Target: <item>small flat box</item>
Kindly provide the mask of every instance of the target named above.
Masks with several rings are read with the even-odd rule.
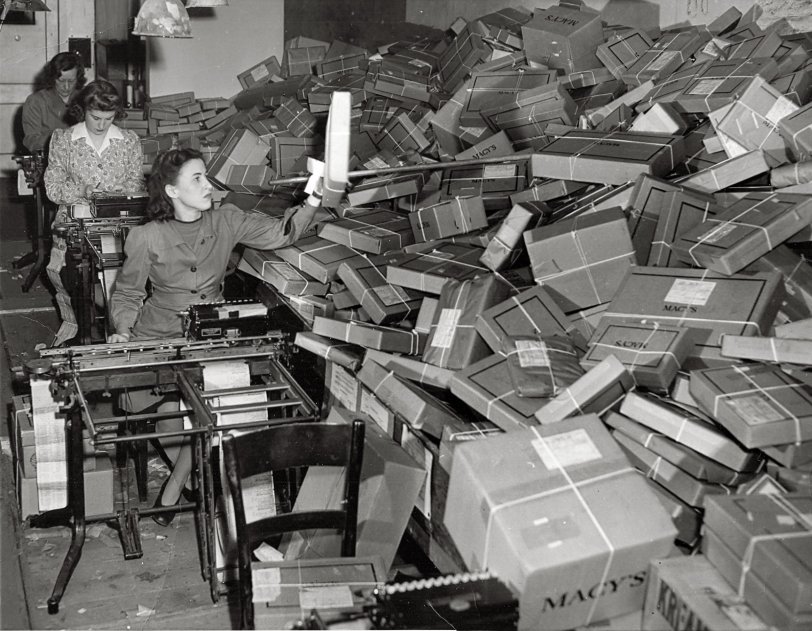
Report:
[[[274,112],[274,117],[283,124],[294,137],[312,137],[315,133],[317,122],[315,116],[296,99],[289,97],[282,102]]]
[[[565,74],[598,67],[600,63],[595,53],[597,46],[603,42],[603,33],[600,14],[589,10],[575,10],[561,6],[552,6],[547,9],[536,9],[531,20],[521,26],[524,48],[528,61],[541,63],[551,68],[563,70]]]
[[[454,371],[429,364],[412,358],[370,349],[366,351],[366,356],[388,370],[393,372],[398,376],[418,383],[448,390]]]
[[[480,114],[482,110],[495,108],[513,100],[519,93],[540,86],[544,86],[556,80],[556,71],[528,69],[519,71],[475,72],[471,75],[471,80],[467,85],[467,94],[460,116],[460,124],[466,126],[480,126],[484,123]]]
[[[323,60],[327,49],[322,46],[307,46],[299,48],[285,48],[281,65],[283,76],[288,78],[300,75],[309,75],[313,74],[316,64]]]
[[[722,339],[722,356],[753,361],[797,364],[807,366],[812,365],[812,340],[775,337],[749,337],[725,335]]]
[[[488,164],[479,166],[450,168],[443,173],[440,189],[440,200],[445,201],[454,199],[458,197],[481,197],[486,211],[510,208],[510,196],[525,189],[527,180],[527,171],[526,162],[504,162],[506,163]]]
[[[269,139],[269,155],[272,166],[280,177],[292,173],[297,162],[304,156],[316,156],[321,150],[323,145],[319,139],[315,138],[282,137],[276,136]]]
[[[591,413],[602,414],[622,400],[634,385],[631,375],[623,364],[613,356],[609,355],[573,383],[543,405],[534,415],[540,425],[552,425],[574,415]]]
[[[677,70],[710,38],[710,34],[704,34],[693,28],[684,31],[667,33],[660,38],[629,67],[621,75],[622,80],[631,86],[638,86],[649,80],[657,81]]]
[[[294,345],[347,369],[351,371],[356,371],[360,368],[362,360],[361,350],[355,344],[343,343],[306,331],[301,331],[296,333],[294,340]]]
[[[661,325],[649,325],[641,323],[615,323],[606,321],[600,324],[588,343],[589,349],[581,360],[581,365],[587,370],[609,355],[613,355],[625,365],[638,386],[657,391],[667,391],[693,347],[693,343],[689,331],[683,328]]]
[[[557,138],[531,156],[531,173],[541,173],[552,178],[620,185],[632,180],[642,173],[663,177],[672,171],[685,158],[683,137],[629,132],[596,132],[573,130]]]
[[[251,248],[245,248],[241,262],[242,268],[249,267],[249,272],[273,286],[284,295],[302,296],[306,295],[323,296],[327,294],[329,288],[328,284],[319,282],[297,269],[288,262],[279,258],[273,250],[258,250]]]
[[[438,63],[438,74],[446,90],[450,92],[456,92],[471,72],[475,65],[486,58],[491,53],[491,48],[483,41],[483,37],[489,34],[488,27],[478,20],[468,22],[443,52]]]
[[[361,611],[367,595],[378,585],[386,582],[387,571],[380,556],[364,557],[360,556],[352,558],[335,558],[288,560],[277,562],[252,562],[251,566],[254,601],[255,627],[265,629],[285,629],[302,619],[303,613],[316,609],[320,615],[327,617]]]
[[[346,321],[316,316],[312,328],[313,333],[355,344],[368,348],[390,352],[397,352],[415,356],[421,354],[425,345],[426,336],[415,331],[355,321]]]
[[[319,229],[319,236],[330,241],[343,244],[353,249],[374,254],[381,254],[398,249],[415,242],[409,219],[400,213],[384,210],[369,210],[350,215],[336,221],[323,223]]]
[[[635,421],[660,433],[736,471],[743,472],[755,472],[761,464],[761,456],[759,452],[745,449],[725,432],[712,424],[691,413],[686,409],[668,403],[663,400],[646,397],[636,393],[631,393],[625,397],[620,409],[620,413]]]
[[[354,186],[347,194],[347,198],[350,204],[357,206],[405,196],[418,194],[422,188],[424,180],[420,175],[405,174],[398,176],[385,176],[367,179]]]
[[[479,261],[491,270],[496,271],[508,266],[520,249],[523,233],[528,229],[534,229],[544,222],[546,218],[552,214],[552,210],[543,202],[526,202],[514,204],[507,216],[501,221],[496,232],[488,243]]]
[[[812,103],[808,103],[796,111],[778,119],[778,132],[790,147],[795,157],[799,159],[808,159],[812,154]]]
[[[747,448],[753,448],[803,442],[812,439],[812,387],[792,377],[776,366],[764,364],[716,368],[692,371],[690,385],[691,394],[700,406]]]
[[[475,326],[477,331],[495,353],[504,353],[504,342],[508,337],[538,334],[542,336],[570,336],[578,346],[585,348],[586,340],[580,335],[548,291],[542,287],[532,287],[480,313],[476,319]]]
[[[387,281],[391,284],[439,295],[444,284],[451,278],[462,280],[484,273],[491,273],[488,269],[478,264],[482,249],[448,243],[429,243],[409,256],[395,263],[387,265]]]
[[[411,151],[419,153],[427,149],[430,143],[421,129],[405,113],[392,117],[380,133],[377,143],[380,148],[390,150],[396,155],[403,155]]]
[[[703,222],[712,220],[721,210],[717,204],[707,195],[693,192],[689,189],[677,190],[663,194],[660,199],[660,204],[646,265],[660,267],[689,267],[677,254],[674,243],[684,234]]]
[[[422,208],[408,215],[415,241],[425,242],[465,233],[487,227],[487,218],[482,197],[457,197],[452,201],[446,201]]]
[[[268,183],[276,177],[275,171],[264,165],[234,165],[230,167],[224,184],[232,191],[259,194],[271,190],[272,186]]]
[[[220,184],[225,186],[231,169],[234,165],[261,165],[266,164],[270,148],[269,144],[260,139],[256,134],[247,129],[239,129],[231,132],[220,145],[220,149],[212,158],[207,165],[207,173],[208,177]]]
[[[601,319],[611,321],[638,322],[643,319],[653,322],[690,328],[695,346],[690,357],[700,357],[720,348],[722,334],[747,335],[763,335],[772,325],[783,298],[784,290],[779,273],[739,274],[729,276],[703,270],[645,267],[632,267]]]
[[[759,150],[753,150],[732,158],[709,164],[698,171],[679,180],[679,184],[698,191],[708,193],[716,193],[735,184],[745,181],[756,176],[770,171],[771,167],[767,160],[766,154]]]
[[[604,43],[597,46],[596,55],[601,62],[616,78],[620,79],[624,71],[629,68],[646,52],[652,47],[653,43],[650,37],[644,32],[638,29],[629,29],[623,32],[613,35]]]
[[[338,268],[342,262],[360,262],[365,260],[361,254],[342,244],[334,243],[317,236],[301,238],[293,245],[275,250],[276,255],[300,270],[315,278],[318,282],[327,283],[336,279]]]

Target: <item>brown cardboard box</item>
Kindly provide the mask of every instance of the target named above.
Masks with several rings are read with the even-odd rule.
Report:
[[[808,103],[797,110],[783,117],[778,119],[778,131],[781,136],[790,147],[795,157],[805,159],[812,155],[812,103]]]
[[[560,6],[553,6],[547,9],[536,9],[531,20],[521,26],[524,48],[528,61],[539,62],[551,68],[564,70],[564,74],[598,67],[600,63],[595,53],[597,46],[603,42],[603,32],[599,14],[588,9],[574,10]]]
[[[424,134],[405,112],[391,118],[376,140],[379,148],[391,150],[395,155],[403,155],[411,151],[421,153],[431,144]]]
[[[282,72],[284,77],[288,78],[300,75],[312,75],[316,64],[323,60],[327,49],[322,46],[307,46],[299,48],[286,48],[283,55],[282,64]]]
[[[700,170],[679,180],[679,184],[698,191],[708,193],[715,193],[735,184],[742,182],[761,174],[768,172],[771,168],[764,153],[758,149],[738,156],[705,166]]]
[[[374,254],[381,254],[394,250],[399,250],[404,246],[415,242],[409,219],[402,214],[385,210],[371,210],[367,209],[344,217],[336,221],[323,223],[319,229],[318,236],[333,242],[343,244],[353,249]]]
[[[520,595],[520,629],[565,629],[630,612],[640,607],[644,596],[645,570],[651,558],[668,553],[676,532],[669,517],[638,474],[631,470],[625,457],[596,416],[590,415],[566,420],[549,427],[534,427],[460,445],[455,449],[444,521],[469,569],[489,568]],[[618,587],[613,592],[593,588],[610,577]],[[594,590],[598,595],[594,598],[584,596]]]
[[[385,176],[365,179],[353,187],[347,194],[347,199],[353,206],[365,204],[411,195],[416,195],[422,190],[425,178],[421,175],[406,174],[398,176]]]
[[[345,245],[331,242],[318,236],[301,238],[293,245],[275,250],[275,254],[295,267],[309,274],[322,283],[327,283],[337,278],[337,271],[342,262],[360,262],[365,260],[363,256]]]
[[[585,348],[586,340],[579,334],[547,290],[542,287],[534,287],[517,294],[477,315],[475,326],[477,331],[489,346],[493,352],[500,353],[504,350],[503,342],[507,337],[537,334],[544,336],[570,336],[580,348]]]
[[[660,38],[627,69],[621,75],[622,80],[631,86],[638,86],[649,80],[657,81],[668,76],[686,62],[710,38],[709,34],[701,33],[694,28],[682,31],[667,33]]]
[[[604,418],[604,422],[609,426],[624,434],[656,455],[676,466],[694,478],[716,484],[731,486],[742,484],[753,479],[755,472],[741,473],[729,468],[702,454],[640,424],[620,414],[610,411]]]
[[[497,108],[511,101],[520,93],[540,86],[544,86],[556,80],[556,72],[552,70],[542,70],[524,69],[520,71],[513,70],[490,72],[474,72],[471,77],[471,81],[467,83],[466,98],[460,116],[460,124],[464,126],[482,126],[484,122],[480,112],[487,109]]]
[[[478,274],[491,273],[488,269],[477,264],[483,249],[447,243],[425,243],[422,251],[416,251],[408,257],[391,264],[387,265],[387,281],[391,284],[435,294],[440,294],[443,286],[450,279],[464,280]]]
[[[727,434],[712,424],[693,414],[683,407],[669,404],[665,400],[646,397],[633,392],[625,397],[620,409],[620,413],[718,462],[731,469],[741,472],[755,472],[761,464],[761,456],[758,452],[746,450]]]
[[[418,355],[422,352],[425,345],[426,336],[415,331],[377,325],[355,321],[346,321],[316,316],[313,324],[312,331],[317,334],[375,349],[390,352],[398,352],[410,355]]]
[[[542,202],[566,197],[587,187],[587,183],[547,178],[538,179],[534,178],[530,187],[520,192],[511,195],[511,203],[515,205],[520,203],[532,201]]]
[[[416,499],[426,476],[425,470],[381,429],[373,423],[367,423],[358,504],[358,526],[356,556],[380,556],[385,569],[391,567]],[[342,498],[346,471],[339,467],[312,467],[306,474],[298,493],[294,507],[294,511],[338,508]],[[306,532],[292,537],[285,551],[286,558],[320,558],[340,556],[341,539],[340,534],[321,530]],[[347,424],[353,421],[353,413],[333,408],[326,420],[327,423]]]
[[[647,631],[671,631],[675,629],[700,628],[709,631],[730,631],[765,630],[769,627],[753,610],[749,604],[741,601],[735,589],[704,555],[694,555],[662,559],[652,559],[649,569],[649,577],[644,609],[642,630]]]
[[[653,43],[646,33],[638,29],[628,29],[610,37],[607,41],[596,48],[596,56],[616,78],[620,79],[624,71],[630,67],[646,52],[650,49]]]
[[[85,515],[89,517],[110,514],[114,512],[113,483],[113,471],[109,456],[104,452],[100,452],[95,457],[95,462],[89,470],[84,471]],[[15,483],[17,487],[18,502],[20,509],[20,518],[23,520],[40,514],[37,481],[36,477],[25,477],[21,469],[21,461],[18,461]]]
[[[509,377],[517,395],[530,398],[548,398],[556,395],[583,375],[584,371],[578,361],[579,354],[576,350],[571,339],[561,336],[544,337],[537,335],[511,336],[504,341],[504,349]]]
[[[274,250],[261,251],[250,248],[245,248],[240,264],[240,268],[272,285],[283,294],[287,295],[300,296],[306,295],[323,296],[327,294],[329,287],[326,283],[322,283],[298,270],[294,266],[278,257]]]
[[[509,265],[514,258],[520,248],[523,233],[528,229],[534,229],[540,225],[552,214],[552,210],[543,202],[526,202],[514,204],[508,215],[500,223],[496,232],[487,245],[480,259],[481,263],[493,271],[497,271]]]
[[[536,420],[542,425],[551,425],[578,414],[596,413],[602,414],[617,404],[634,386],[633,380],[623,364],[613,356],[609,355],[570,385],[544,404],[535,414]]]
[[[716,203],[705,195],[693,192],[689,189],[668,192],[662,195],[651,244],[651,248],[646,262],[648,266],[663,267],[688,267],[677,254],[675,244],[681,236],[703,222],[713,220],[721,210]]]
[[[631,374],[634,381],[638,386],[659,391],[667,391],[694,345],[688,329],[665,325],[637,323],[622,323],[606,321],[599,324],[589,343],[589,349],[580,362],[587,370],[611,354],[620,360]]]
[[[460,139],[461,130],[459,120],[470,79],[463,83],[453,95],[430,119],[431,128],[441,148],[450,155],[456,155],[466,148],[462,143]]]
[[[366,351],[366,356],[388,370],[393,372],[400,377],[425,385],[448,389],[454,371],[436,366],[412,358],[370,349]]]
[[[466,367],[490,354],[487,345],[474,328],[476,318],[485,310],[505,300],[511,294],[511,287],[493,274],[489,274],[471,279],[459,281],[450,280],[442,288],[436,313],[422,357],[423,361],[444,368],[458,370]]]
[[[10,437],[12,450],[12,454],[22,476],[28,478],[33,478],[36,485],[37,464],[35,432],[31,412],[31,401],[29,395],[13,396],[14,410]],[[87,430],[83,430],[83,471],[94,471],[96,464],[95,449]]]
[[[691,371],[690,393],[704,410],[746,447],[751,448],[786,444],[792,442],[800,443],[812,439],[812,387],[795,379],[775,366],[763,364]]]
[[[259,194],[272,189],[272,185],[268,184],[271,180],[275,179],[276,175],[274,171],[265,165],[234,165],[229,168],[224,184],[227,188],[233,191],[255,194]]]
[[[514,155],[514,151],[512,143],[505,132],[500,131],[459,153],[454,156],[456,161],[464,160]]]
[[[705,270],[646,267],[633,267],[601,319],[613,322],[647,321],[690,328],[695,345],[691,357],[701,358],[720,348],[722,334],[747,335],[763,335],[772,324],[780,306],[784,291],[779,274],[739,274],[727,276]]]
[[[676,541],[693,550],[699,545],[701,538],[702,512],[684,502],[653,480],[646,478],[649,482],[649,487],[657,497],[663,507],[669,514],[677,530]]]
[[[684,158],[684,143],[682,137],[628,132],[594,132],[575,130],[553,140],[531,157],[531,172],[554,178],[621,185],[643,173],[663,177],[672,171]]]
[[[422,208],[409,214],[409,219],[415,239],[419,242],[424,242],[473,231],[487,226],[487,220],[483,201],[481,197],[457,197],[453,201],[443,202]]]
[[[296,137],[311,137],[314,135],[317,123],[315,116],[306,108],[299,103],[296,99],[289,97],[284,100],[274,112],[274,116]]]
[[[728,113],[718,122],[717,129],[748,149],[762,151],[772,167],[791,161],[790,153],[787,144],[778,132],[778,121],[796,112],[800,107],[783,95],[760,76],[756,76],[733,104]]]
[[[308,331],[301,331],[296,333],[293,345],[311,352],[349,370],[356,371],[360,368],[362,357],[362,351],[355,345],[347,343],[340,343]]]
[[[246,70],[238,74],[237,77],[242,87],[246,89],[269,82],[273,76],[281,76],[281,67],[275,55],[271,56]]]
[[[251,566],[256,628],[271,629],[289,628],[303,617],[303,613],[316,609],[320,615],[328,618],[349,612],[357,613],[363,609],[364,595],[386,581],[387,571],[380,557],[341,558],[287,560],[279,562],[252,562]]]
[[[812,340],[772,337],[749,337],[726,335],[722,336],[722,356],[765,362],[788,363],[808,366],[812,364]]]
[[[527,174],[526,160],[521,162],[509,162],[468,167],[449,168],[444,171],[442,178],[440,190],[440,200],[453,200],[459,197],[481,197],[484,205],[485,210],[496,210],[510,207],[510,196],[526,188]]]
[[[713,498],[707,502],[706,524],[743,566],[738,568],[733,584],[739,585],[740,575],[744,574],[745,590],[747,595],[746,579],[752,575],[767,583],[791,613],[812,614],[812,538],[805,515],[812,509],[812,498],[802,494],[779,496],[755,494]],[[712,542],[707,542],[707,552],[714,546]]]
[[[383,403],[407,422],[412,429],[422,431],[438,439],[442,436],[443,427],[449,425],[461,425],[465,423],[451,408],[419,386],[398,376],[392,371],[388,371],[370,358],[366,358],[357,378],[378,397]]]
[[[439,76],[446,90],[450,92],[456,92],[478,62],[484,60],[491,51],[490,47],[483,41],[483,37],[489,34],[488,27],[478,20],[475,20],[467,23],[442,54],[438,63],[438,70]]]
[[[272,166],[280,177],[289,174],[295,170],[295,164],[304,156],[316,156],[322,148],[321,142],[315,138],[308,138],[286,137],[277,136],[270,138],[270,143],[269,155]]]
[[[351,265],[347,264],[340,265],[338,269],[338,277],[346,284],[347,288],[369,314],[373,321],[377,324],[401,321],[407,318],[420,307],[421,297],[417,293],[387,282],[386,275],[386,266],[371,260],[355,262]]]
[[[226,185],[231,167],[235,165],[262,165],[266,163],[270,146],[251,131],[247,129],[233,130],[220,145],[220,149],[207,165],[207,174],[210,179],[222,185]]]
[[[462,370],[454,373],[450,383],[450,390],[456,397],[481,414],[505,431],[512,431],[536,425],[534,414],[547,400],[519,397],[507,372],[506,359],[503,354],[496,354],[485,358]]]
[[[612,299],[630,267],[636,263],[635,255],[625,216],[620,209],[610,209],[594,213],[581,215],[525,232],[524,237],[536,283],[548,289],[565,311],[573,311],[601,304]]]

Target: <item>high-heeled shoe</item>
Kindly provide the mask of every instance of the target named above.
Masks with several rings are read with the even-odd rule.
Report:
[[[152,519],[161,526],[166,527],[170,525],[174,518],[177,511],[166,511],[152,514]],[[161,488],[153,506],[154,508],[158,508],[168,506],[172,506],[163,504],[162,500],[165,489],[169,479],[167,477]],[[192,490],[183,487],[181,491],[181,496],[188,502],[195,502],[195,495]],[[181,500],[179,496],[173,505],[175,505]]]

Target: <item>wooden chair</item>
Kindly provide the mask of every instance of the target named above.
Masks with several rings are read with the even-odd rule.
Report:
[[[238,435],[229,433],[223,436],[222,449],[226,475],[234,506],[238,555],[238,567],[240,622],[242,628],[253,628],[254,620],[252,593],[251,563],[253,550],[264,540],[272,536],[288,532],[318,529],[339,530],[342,534],[341,556],[355,556],[357,529],[357,514],[365,429],[365,422],[356,419],[352,424],[329,424],[321,422],[292,422]],[[341,509],[285,512],[246,524],[242,490],[242,480],[259,474],[311,466],[343,466],[348,468]]]

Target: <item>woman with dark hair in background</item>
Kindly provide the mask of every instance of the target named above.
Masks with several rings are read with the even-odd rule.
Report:
[[[64,223],[68,217],[68,206],[87,204],[95,192],[130,194],[144,190],[143,153],[139,138],[133,131],[121,129],[113,123],[123,116],[123,104],[114,86],[105,80],[97,80],[85,85],[71,104],[72,112],[80,122],[68,129],[56,129],[51,137],[48,164],[44,176],[45,189],[49,199],[60,206],[54,224]],[[54,342],[55,347],[76,336],[77,327],[69,296],[65,290],[60,277],[60,271],[64,266],[66,244],[64,239],[55,237],[47,272],[57,292],[56,296],[63,322]]]
[[[44,150],[54,129],[63,129],[69,126],[70,120],[67,116],[67,106],[71,99],[85,84],[85,73],[81,58],[73,52],[60,52],[47,63],[36,91],[29,95],[23,106],[22,117],[24,135],[23,144],[31,153]]]
[[[201,154],[194,149],[173,149],[159,155],[154,163],[149,181],[148,223],[131,229],[125,244],[125,258],[111,301],[110,316],[116,332],[107,339],[111,343],[142,339],[178,338],[184,335],[180,313],[193,304],[223,302],[222,288],[230,255],[236,245],[241,244],[261,250],[280,248],[295,242],[310,225],[320,204],[319,184],[304,205],[288,209],[282,218],[273,218],[257,212],[246,212],[228,203],[212,211],[212,186],[206,176],[206,167]],[[190,444],[169,437],[160,442],[174,466],[154,506],[171,506],[177,503],[188,481],[192,465]],[[167,401],[160,395],[142,389],[126,391],[120,406],[130,412],[179,410],[177,399]],[[182,417],[157,421],[156,428],[160,431],[175,431],[182,428]],[[175,515],[172,511],[154,514],[153,519],[161,525],[167,526]]]

